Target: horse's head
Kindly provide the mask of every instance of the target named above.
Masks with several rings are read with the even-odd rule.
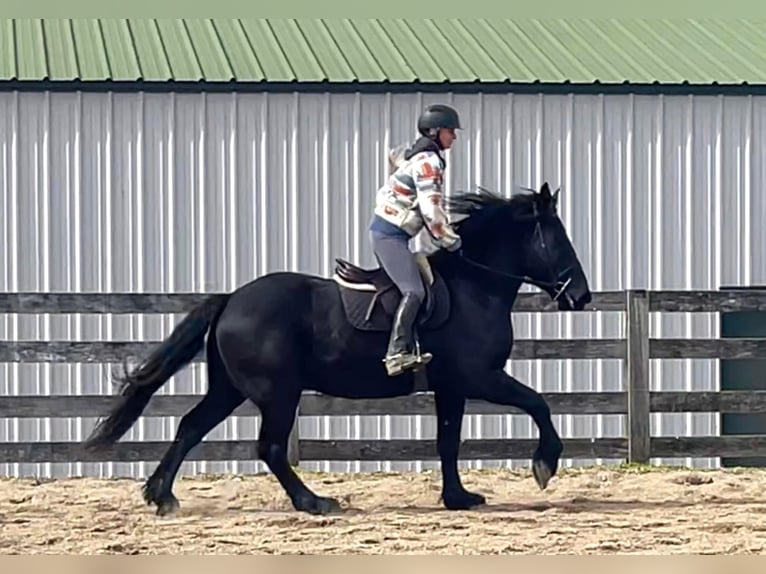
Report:
[[[582,310],[591,300],[591,293],[587,279],[573,245],[557,213],[558,190],[553,194],[546,182],[538,192],[519,193],[508,199],[481,188],[475,193],[461,194],[448,200],[449,212],[470,216],[457,225],[464,242],[464,253],[466,257],[505,275],[517,277],[542,289],[556,301],[560,310]]]

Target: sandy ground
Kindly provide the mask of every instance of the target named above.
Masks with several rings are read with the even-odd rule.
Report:
[[[451,513],[439,506],[440,477],[438,473],[340,475],[301,473],[317,493],[335,496],[343,501],[344,511],[338,515],[316,517],[293,511],[272,475],[180,478],[175,489],[182,508],[173,516],[159,517],[141,500],[140,483],[132,480],[72,479],[40,482],[34,479],[0,479],[0,553],[148,554],[167,553],[283,554],[312,553],[506,554],[511,553],[766,553],[766,471],[715,471],[611,469],[565,470],[541,493],[528,472],[503,470],[463,472],[465,486],[488,496],[488,506],[478,510]]]

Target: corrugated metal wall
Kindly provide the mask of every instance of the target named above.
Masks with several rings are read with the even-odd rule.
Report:
[[[0,102],[0,289],[11,291],[229,291],[252,277],[280,268],[328,275],[335,255],[372,265],[365,233],[374,193],[383,176],[386,147],[410,139],[418,112],[428,101],[449,101],[461,111],[465,127],[449,159],[448,189],[478,184],[508,192],[516,185],[537,186],[545,179],[562,188],[562,215],[597,291],[628,288],[716,288],[721,284],[763,282],[766,268],[763,250],[766,203],[758,191],[766,181],[761,159],[766,153],[766,99],[741,97],[466,95],[229,95],[1,93]],[[0,318],[3,339],[138,339],[166,337],[178,316],[15,316]],[[4,365],[0,369],[0,392],[13,394],[110,393],[109,365]],[[620,361],[566,361],[516,362],[508,368],[539,391],[622,390]],[[434,417],[339,417],[301,420],[301,435],[310,438],[399,438],[435,436]],[[514,319],[518,337],[622,337],[619,313],[595,315],[519,315]],[[91,430],[94,419],[5,420],[0,421],[0,440],[80,440]],[[652,383],[654,389],[693,390],[718,388],[714,361],[676,361],[654,364]],[[140,464],[0,465],[2,474],[144,474],[154,468]],[[466,418],[465,437],[536,437],[536,430],[526,415]],[[555,421],[563,436],[616,436],[622,434],[622,416],[558,416]],[[716,336],[715,317],[653,316],[653,336]],[[716,417],[704,415],[655,416],[653,432],[664,435],[717,434]],[[177,418],[141,420],[127,439],[172,439]],[[258,420],[229,418],[207,438],[255,438]],[[203,367],[193,367],[178,375],[162,392],[201,392],[205,386]],[[185,464],[183,472],[250,472],[261,464]],[[306,465],[310,468],[369,469],[378,465]],[[422,468],[403,464],[383,468]]]

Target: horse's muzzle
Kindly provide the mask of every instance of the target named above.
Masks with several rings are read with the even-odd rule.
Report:
[[[566,289],[557,297],[558,307],[560,311],[568,311],[573,310],[577,311],[584,310],[587,305],[592,301],[592,295],[590,290],[586,289],[580,292],[573,289]]]
[[[551,294],[552,300],[551,304],[558,303],[558,309],[562,311],[577,310],[583,310],[592,299],[592,294],[586,283],[580,286],[577,282],[573,282],[571,277],[565,281],[559,283],[553,288]]]

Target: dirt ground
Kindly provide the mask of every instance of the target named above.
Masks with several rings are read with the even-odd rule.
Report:
[[[723,471],[616,469],[563,470],[542,493],[526,471],[463,471],[465,486],[488,496],[488,506],[474,511],[450,512],[440,507],[440,473],[335,475],[303,472],[302,476],[316,492],[342,499],[343,514],[320,517],[294,512],[272,475],[180,478],[175,491],[182,508],[173,516],[159,517],[141,500],[140,482],[122,479],[72,479],[40,482],[34,479],[0,479],[0,553],[141,554],[226,554],[379,553],[383,554],[636,553],[766,553],[766,472],[757,470]]]

